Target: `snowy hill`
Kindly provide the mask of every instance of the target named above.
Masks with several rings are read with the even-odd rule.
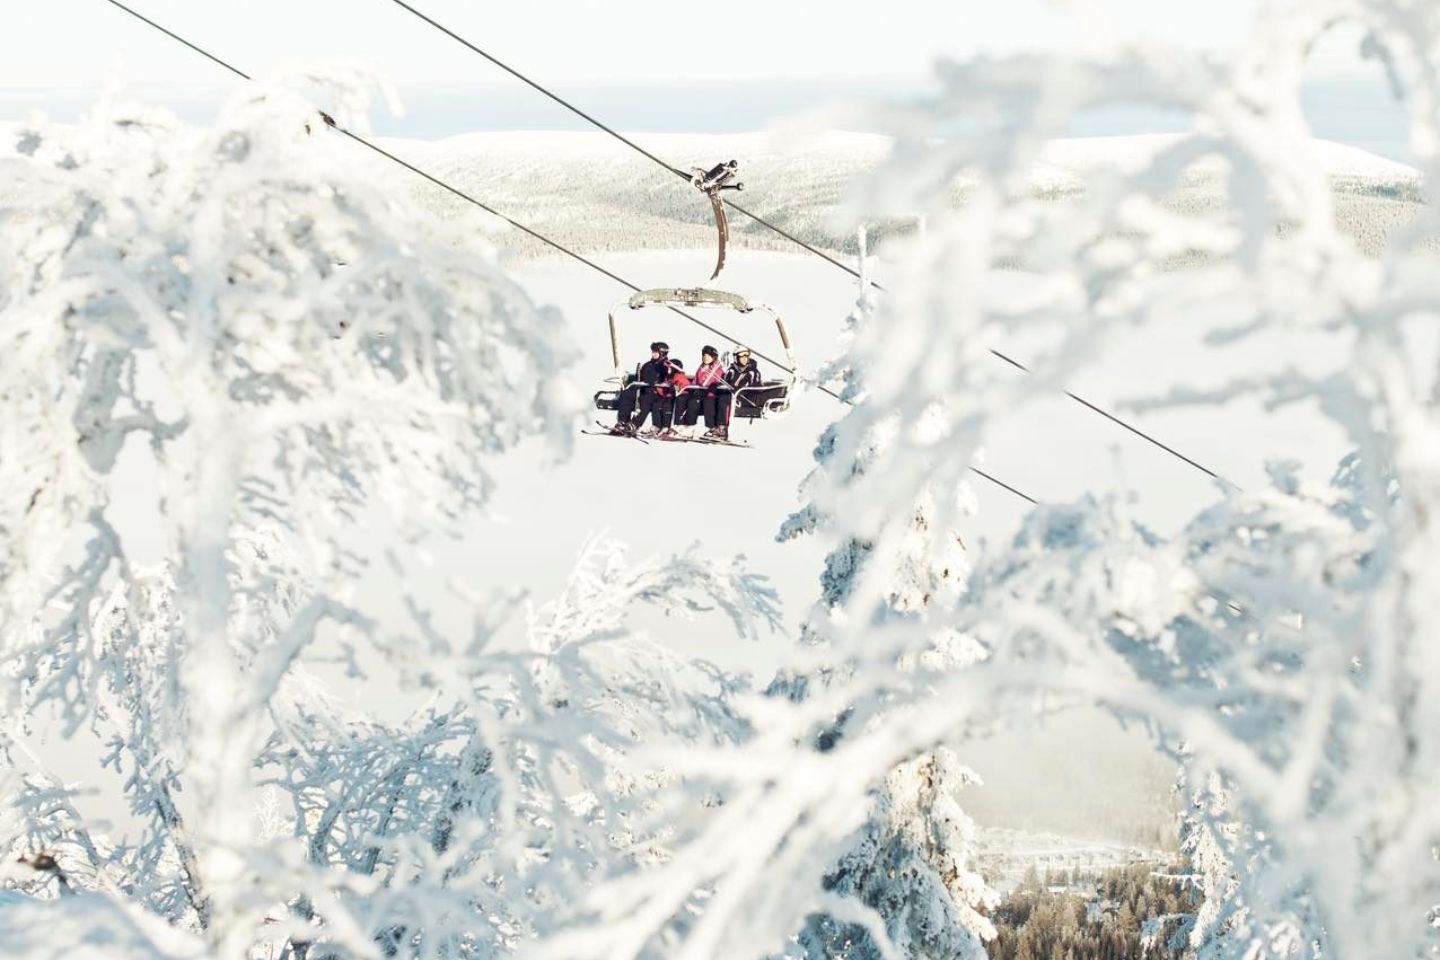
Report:
[[[1047,178],[1077,182],[1087,173],[1106,167],[1135,171],[1161,153],[1185,139],[1183,134],[1140,134],[1127,136],[1071,138],[1049,142],[1042,150],[1036,173],[1037,184],[1045,182]],[[1401,182],[1415,180],[1420,174],[1414,168],[1345,144],[1316,139],[1312,143],[1312,148],[1323,167],[1334,177],[1352,177],[1384,182]],[[1198,164],[1196,172],[1214,175],[1217,171],[1216,164]]]
[[[602,133],[508,132],[471,134],[437,141],[387,140],[385,146],[562,243],[590,252],[710,248],[715,242],[709,206],[686,184]],[[760,133],[721,135],[635,135],[640,145],[682,169],[738,158],[746,189],[735,200],[814,245],[854,253],[854,237],[838,233],[833,220],[850,184],[886,157],[891,142],[876,135],[831,132],[797,147]],[[1377,249],[1387,232],[1413,215],[1418,174],[1415,169],[1342,144],[1316,139],[1313,147],[1334,180],[1338,221],[1369,253]],[[1042,195],[1076,191],[1103,168],[1132,171],[1181,139],[1181,134],[1060,139],[1047,145],[1033,172],[1034,190]],[[429,184],[411,186],[424,204],[444,216],[473,216],[478,229],[493,231],[502,247],[526,254],[547,253],[542,244],[503,226]],[[1186,186],[1169,201],[1176,209],[1212,208],[1220,190],[1217,166],[1203,162],[1191,170]],[[794,250],[792,245],[739,214],[732,214],[732,242],[745,249]],[[910,223],[888,225],[901,233],[914,228]],[[963,201],[964,184],[957,183],[957,202]],[[883,237],[887,225],[879,225],[871,235]]]
[[[685,183],[601,132],[507,131],[466,134],[434,141],[381,138],[382,146],[559,242],[583,252],[712,249],[716,240],[710,207]],[[733,199],[813,245],[855,254],[855,237],[836,228],[836,216],[851,184],[876,166],[890,151],[890,139],[876,135],[834,131],[798,143],[765,134],[633,134],[636,142],[681,170],[739,158],[745,190]],[[1419,174],[1415,169],[1344,144],[1315,139],[1313,147],[1335,183],[1337,221],[1368,252],[1376,251],[1389,231],[1413,217]],[[1083,188],[1086,180],[1105,168],[1131,172],[1182,138],[1180,133],[1061,139],[1047,143],[1032,173],[1033,188],[1040,195],[1063,195]],[[407,175],[376,156],[358,161],[375,165],[377,175],[406,184],[423,205],[444,217],[467,220],[505,249],[523,255],[549,255],[554,251],[434,186]],[[1215,205],[1219,171],[1212,162],[1194,166],[1187,183],[1169,202],[1177,209],[1202,210]],[[794,252],[795,246],[740,214],[731,213],[732,244],[737,248]],[[871,238],[882,243],[887,230],[909,232],[912,222],[872,226]],[[8,149],[19,124],[0,124],[0,139]],[[957,202],[963,201],[964,184],[956,183]]]
[[[1092,876],[1113,868],[1141,864],[1166,864],[1176,859],[1172,852],[1131,845],[1051,834],[994,828],[980,830],[980,853],[978,858],[982,868],[999,890],[1008,892],[1019,886],[1027,871],[1033,869],[1039,874],[1069,872]]]

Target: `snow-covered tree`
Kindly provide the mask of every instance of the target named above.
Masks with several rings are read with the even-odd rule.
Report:
[[[960,765],[954,753],[942,747],[895,767],[876,790],[876,807],[854,842],[823,882],[830,894],[865,904],[882,918],[888,943],[908,958],[983,958],[983,941],[994,937],[994,925],[976,909],[994,906],[997,896],[974,868],[975,826],[956,801],[956,793],[975,780],[972,772]],[[812,960],[839,957],[860,959],[885,957],[886,950],[863,924],[841,922],[827,914],[811,917],[797,939],[802,955]]]
[[[106,836],[14,733],[1,743],[10,803],[0,840],[27,861],[7,866],[0,933],[34,954],[39,923],[146,956],[486,956],[539,943],[554,956],[728,958],[811,951],[980,955],[984,889],[969,867],[969,832],[955,801],[965,743],[1010,721],[1089,702],[1150,730],[1195,791],[1186,836],[1208,899],[1192,927],[1197,952],[1213,957],[1434,957],[1440,885],[1440,650],[1429,635],[1440,611],[1440,370],[1431,333],[1440,305],[1432,247],[1440,216],[1428,202],[1371,257],[1336,229],[1332,191],[1299,107],[1306,55],[1338,23],[1358,24],[1363,49],[1407,96],[1424,197],[1440,171],[1440,10],[1399,0],[1270,1],[1233,59],[1146,47],[1071,58],[1036,55],[942,64],[934,97],[872,116],[897,134],[895,154],[856,195],[857,217],[926,215],[927,233],[907,243],[841,362],[856,406],[827,434],[794,531],[818,530],[836,545],[822,604],[782,672],[804,695],[767,696],[706,665],[681,661],[625,628],[623,612],[643,601],[677,615],[720,606],[743,632],[773,616],[763,585],[742,570],[691,555],[640,565],[597,545],[562,596],[518,628],[513,600],[477,600],[467,634],[438,629],[396,549],[394,585],[412,621],[382,628],[355,594],[364,554],[348,536],[389,509],[407,545],[484,501],[486,460],[530,433],[565,429],[569,401],[555,391],[556,326],[474,249],[432,237],[339,156],[305,105],[270,87],[237,98],[214,129],[191,134],[148,114],[104,118],[77,132],[23,131],[7,157],[0,304],[0,634],[7,719],[55,708],[69,730],[100,733],[142,827],[131,845]],[[953,554],[967,475],[999,415],[1055,392],[1126,328],[1161,312],[1176,324],[1216,325],[1235,343],[1280,326],[1342,341],[1346,362],[1322,373],[1285,369],[1216,387],[1185,384],[1151,404],[1310,403],[1341,428],[1354,450],[1327,485],[1279,464],[1266,490],[1223,490],[1174,537],[1153,534],[1120,496],[1036,509],[1010,546],[983,557]],[[1194,116],[1194,131],[1063,196],[1035,190],[1028,171],[1077,110],[1138,102]],[[322,671],[378,663],[421,705],[399,717],[352,713],[325,696]],[[136,562],[111,486],[134,457],[154,474],[157,565]],[[1202,164],[1218,199],[1198,212],[1166,204]],[[1031,376],[1019,378],[987,355],[1003,339],[1023,343]]]
[[[589,545],[560,596],[529,614],[524,647],[510,650],[485,635],[487,615],[464,646],[434,636],[429,650],[395,649],[387,653],[403,684],[427,692],[430,701],[398,728],[325,709],[324,697],[308,696],[276,712],[276,731],[257,762],[268,784],[283,797],[281,821],[292,825],[310,864],[345,877],[347,912],[391,956],[489,956],[518,949],[551,930],[596,867],[654,862],[664,856],[663,835],[651,831],[649,816],[673,776],[644,759],[645,748],[740,741],[747,731],[729,705],[741,682],[707,664],[683,659],[659,643],[628,631],[626,619],[643,606],[677,617],[714,607],[724,611],[741,638],[776,618],[768,588],[740,567],[716,564],[692,554],[637,563],[610,540]],[[303,899],[290,903],[300,921],[289,935],[296,955],[307,955],[312,937],[326,940],[328,956],[337,931],[315,920],[315,904]]]
[[[547,389],[554,364],[565,362],[554,315],[535,308],[484,253],[425,235],[414,216],[337,157],[341,144],[308,135],[316,113],[281,88],[238,96],[212,129],[194,133],[145,110],[103,110],[75,131],[43,126],[19,131],[8,157],[0,337],[5,344],[3,440],[0,578],[9,712],[57,707],[71,733],[85,724],[113,724],[114,754],[138,811],[153,819],[132,866],[141,872],[172,858],[184,879],[150,875],[145,900],[172,918],[183,903],[223,956],[238,956],[253,937],[250,920],[265,908],[251,813],[251,760],[263,737],[264,712],[290,666],[323,631],[364,632],[366,619],[349,600],[356,559],[343,527],[366,511],[391,506],[407,531],[474,507],[487,495],[484,459],[536,430],[558,433],[568,421],[569,400]],[[117,529],[115,485],[123,454],[133,453],[159,498],[151,518],[164,567],[147,576]],[[175,800],[181,768],[191,800],[184,815]]]
[[[876,911],[889,943],[872,935],[863,924],[844,922],[824,913],[809,917],[796,942],[805,957],[880,957],[891,945],[911,958],[983,956],[981,941],[994,936],[993,926],[977,910],[994,904],[996,896],[972,868],[975,826],[957,803],[954,794],[978,778],[944,748],[897,765],[872,792],[870,816],[823,884],[828,892]],[[845,616],[855,581],[866,571],[882,571],[889,585],[880,617],[924,621],[927,607],[954,603],[970,570],[962,539],[950,525],[957,514],[937,510],[936,490],[927,484],[910,507],[874,517],[877,529],[861,537],[853,523],[826,556],[819,599],[804,630],[807,641],[823,646],[830,617]],[[886,453],[898,427],[892,419],[871,428],[859,449],[843,450],[844,420],[825,431],[815,452],[817,467],[801,489],[820,484],[838,468],[835,457],[849,457],[845,471],[853,476],[886,467]],[[984,653],[962,638],[942,629],[922,656],[961,669]],[[813,685],[826,686],[847,667],[839,662],[808,676],[783,672],[769,687],[770,694],[803,700]],[[781,541],[804,535],[824,535],[832,527],[822,502],[811,499],[780,528]],[[863,372],[840,361],[820,373],[844,381],[843,395],[849,402],[864,401]],[[846,325],[845,346],[875,310],[875,295],[862,276],[860,297]],[[843,711],[814,738],[817,748],[829,751],[844,734],[850,717]],[[969,486],[963,484],[947,498],[971,508]]]
[[[472,622],[458,637],[440,629],[409,569],[430,536],[445,535],[489,497],[488,462],[531,436],[566,443],[577,405],[555,373],[571,361],[555,312],[535,307],[484,248],[414,212],[284,83],[247,88],[208,129],[187,129],[158,113],[107,104],[77,128],[35,124],[4,145],[0,225],[0,640],[4,797],[0,845],[26,860],[3,880],[28,898],[0,903],[0,927],[34,926],[7,942],[7,955],[46,957],[109,942],[117,959],[172,957],[494,956],[547,931],[596,869],[659,857],[663,835],[642,817],[672,774],[632,754],[638,745],[733,743],[747,728],[729,706],[739,682],[708,664],[684,660],[627,628],[626,615],[644,605],[676,617],[718,608],[741,636],[775,619],[771,591],[742,567],[690,555],[638,563],[607,541],[591,545],[561,597],[539,608],[465,584],[454,587]],[[97,754],[119,774],[132,823],[123,843],[27,748],[31,718],[53,712],[67,737],[95,734]],[[372,530],[393,531],[388,580],[409,621],[377,615],[357,585],[373,564]],[[373,714],[330,692],[336,673],[385,693]],[[41,923],[68,929],[46,943]]]
[[[1035,510],[1011,547],[977,561],[966,591],[916,617],[896,616],[891,564],[848,563],[819,640],[795,651],[787,675],[827,678],[799,695],[745,703],[755,733],[744,746],[688,756],[684,772],[728,798],[723,816],[680,830],[673,860],[595,896],[587,956],[632,956],[701,892],[706,901],[673,950],[678,957],[739,956],[770,950],[816,913],[883,933],[879,915],[828,890],[825,879],[865,819],[874,787],[903,761],[1036,713],[1089,702],[1146,727],[1203,790],[1195,852],[1209,881],[1194,944],[1208,957],[1434,955],[1440,884],[1440,737],[1437,654],[1429,626],[1440,616],[1435,517],[1440,516],[1440,372],[1431,335],[1440,304],[1432,242],[1440,222],[1429,202],[1372,257],[1337,229],[1330,180],[1308,133],[1299,97],[1308,53],[1329,31],[1348,28],[1406,98],[1425,197],[1440,170],[1440,10],[1411,3],[1333,1],[1320,4],[1263,3],[1245,44],[1226,62],[1184,51],[1128,48],[1076,59],[1036,55],[943,64],[934,98],[868,118],[892,124],[898,147],[856,203],[867,218],[926,210],[930,229],[898,255],[874,320],[857,328],[847,362],[863,373],[863,396],[825,441],[833,449],[809,489],[813,521],[872,557],[903,556],[910,512],[926,490],[957,490],[998,416],[1056,391],[1124,329],[1154,315],[1209,328],[1222,317],[1232,343],[1281,327],[1342,341],[1347,362],[1320,374],[1285,368],[1213,389],[1183,384],[1156,404],[1206,404],[1249,396],[1273,407],[1307,402],[1333,420],[1356,450],[1327,487],[1277,465],[1268,490],[1225,489],[1176,536],[1162,539],[1136,521],[1124,496]],[[1194,130],[1129,166],[1096,171],[1083,190],[1060,198],[1034,190],[1029,173],[1041,147],[1079,110],[1138,102],[1194,116]],[[962,670],[924,657],[939,630],[969,639],[984,652]],[[1198,212],[1166,205],[1202,163],[1218,201]],[[1017,377],[984,356],[1003,337],[1025,343],[1031,377]],[[885,429],[884,469],[855,470],[856,456]],[[844,735],[821,746],[814,734],[844,716]],[[965,203],[951,209],[958,177]]]

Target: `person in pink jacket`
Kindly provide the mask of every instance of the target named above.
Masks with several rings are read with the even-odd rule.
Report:
[[[726,407],[719,393],[730,389],[724,377],[724,368],[719,361],[719,355],[715,348],[708,345],[702,348],[702,361],[696,371],[684,396],[685,401],[683,425],[693,428],[703,411],[707,431],[705,436],[725,440],[725,426],[722,415]]]

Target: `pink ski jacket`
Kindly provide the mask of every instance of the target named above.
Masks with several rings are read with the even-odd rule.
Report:
[[[698,367],[693,380],[693,385],[708,388],[724,383],[724,369],[718,361],[713,363],[703,363]]]

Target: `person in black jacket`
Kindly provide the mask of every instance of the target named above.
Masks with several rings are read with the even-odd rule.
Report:
[[[715,402],[721,406],[720,415],[720,424],[711,434],[719,439],[728,439],[728,426],[730,421],[732,400],[742,388],[757,388],[763,383],[757,363],[752,357],[750,349],[742,346],[737,351],[724,376],[729,389],[715,393]],[[743,404],[747,402],[746,394],[739,394],[739,402]]]
[[[739,347],[726,373],[726,381],[731,384],[732,389],[739,389],[743,387],[756,387],[761,385],[762,379],[756,362],[752,357],[750,349],[746,347]]]
[[[674,391],[670,381],[676,372],[682,371],[681,365],[669,358],[669,345],[658,341],[651,344],[651,359],[640,366],[637,375],[628,378],[618,397],[616,426],[610,432],[618,434],[634,434],[644,423],[648,415],[656,431],[670,426]],[[635,414],[637,406],[639,411],[638,418]]]

